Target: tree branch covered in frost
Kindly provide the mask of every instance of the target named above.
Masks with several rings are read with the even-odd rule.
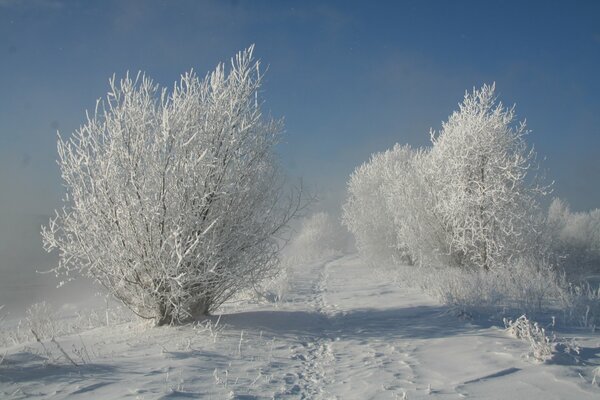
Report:
[[[161,324],[186,321],[212,311],[240,289],[254,284],[272,272],[280,245],[274,236],[282,233],[301,205],[301,192],[295,190],[286,197],[283,187],[284,183],[273,150],[282,130],[282,122],[263,118],[258,94],[262,81],[259,62],[253,60],[253,46],[235,56],[228,71],[222,63],[202,80],[193,72],[185,73],[170,91],[162,89],[143,74],[110,80],[110,91],[105,102],[98,102],[95,113],[70,139],[58,138],[59,163],[67,191],[65,205],[42,231],[46,251],[59,250],[60,260],[55,272],[69,275],[78,271],[92,276],[138,315]]]

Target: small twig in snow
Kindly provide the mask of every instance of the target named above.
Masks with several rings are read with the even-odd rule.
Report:
[[[49,361],[51,361],[53,358],[52,354],[47,348],[38,335],[35,330],[31,329],[30,329],[36,340],[41,345],[44,350]]]
[[[51,342],[55,344],[59,351],[62,353],[66,360],[67,360],[74,365],[74,366],[79,367],[79,363],[78,365],[66,352],[55,339],[53,336],[51,339]]]
[[[244,331],[242,329],[240,336],[240,340],[238,346],[238,354],[241,358],[241,348],[243,339],[243,335]]]

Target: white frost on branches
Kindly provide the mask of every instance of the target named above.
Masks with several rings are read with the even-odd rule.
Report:
[[[506,108],[494,97],[495,85],[485,85],[480,89],[466,94],[458,110],[452,114],[437,135],[432,132],[432,148],[425,173],[435,190],[436,198],[434,210],[441,218],[444,229],[448,234],[452,260],[457,266],[470,265],[487,270],[500,263],[528,252],[540,231],[534,218],[539,214],[537,198],[543,191],[529,175],[535,158],[534,150],[529,148],[524,138],[528,131],[524,122],[516,123],[514,107]]]
[[[354,236],[357,249],[365,258],[385,263],[389,263],[401,255],[404,250],[404,246],[401,242],[392,211],[386,205],[386,194],[387,184],[386,177],[383,172],[398,156],[399,147],[382,153],[373,154],[370,160],[360,166],[352,173],[348,182],[348,197],[346,202],[343,206],[343,223]]]
[[[228,72],[222,63],[202,80],[193,72],[185,73],[171,91],[160,88],[144,75],[110,81],[110,91],[105,102],[98,102],[95,113],[69,140],[58,140],[59,165],[67,191],[65,205],[42,231],[46,251],[59,250],[60,258],[56,273],[81,272],[92,276],[141,317],[155,320],[157,324],[183,322],[212,311],[239,290],[253,285],[273,271],[281,241],[275,238],[287,225],[298,209],[300,193],[284,194],[282,178],[273,151],[282,130],[282,122],[263,118],[258,95],[262,80],[258,62],[253,60],[253,46],[233,58]]]
[[[432,148],[415,150],[407,146],[396,145],[393,149],[373,155],[370,161],[357,168],[350,178],[348,185],[348,198],[344,208],[344,222],[356,238],[359,250],[369,257],[375,255],[389,259],[400,259],[405,262],[430,263],[488,270],[512,258],[519,257],[536,246],[540,236],[538,198],[544,191],[530,174],[535,155],[523,139],[527,132],[524,123],[515,123],[514,108],[506,108],[495,99],[494,85],[485,85],[480,89],[466,94],[457,111],[451,115],[438,134],[432,133]]]

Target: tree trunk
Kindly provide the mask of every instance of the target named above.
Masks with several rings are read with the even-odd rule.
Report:
[[[488,258],[486,231],[482,232],[481,231],[482,237],[481,258],[484,271],[489,271]],[[482,165],[480,171],[480,176],[482,192],[483,192],[482,196],[485,201],[486,188],[485,183],[485,165],[487,160],[483,156]],[[485,231],[486,224],[484,214],[484,205],[480,204],[479,208],[479,212],[480,224]]]
[[[160,304],[158,308],[157,316],[155,320],[155,326],[161,326],[175,324],[191,323],[201,317],[210,315],[209,310],[211,303],[210,298],[204,297],[199,300],[187,310],[187,316],[183,317],[173,315],[173,309],[167,309],[166,305]]]
[[[209,308],[211,304],[211,300],[207,297],[203,297],[196,302],[189,310],[189,322],[193,321],[199,318],[199,317],[206,316],[210,315]]]
[[[159,326],[168,325],[172,323],[173,323],[173,317],[171,313],[172,312],[167,311],[166,305],[162,303],[159,303],[157,307],[157,316],[155,320],[155,326]]]

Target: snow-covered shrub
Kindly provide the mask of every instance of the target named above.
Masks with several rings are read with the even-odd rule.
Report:
[[[292,266],[287,263],[288,258],[282,257],[282,260],[278,274],[262,282],[258,291],[260,297],[268,302],[277,304],[285,300],[287,294],[290,288],[290,267]]]
[[[307,262],[326,257],[341,255],[346,249],[348,245],[347,232],[336,219],[326,212],[317,212],[302,220],[299,228],[284,251],[285,257],[293,259],[299,262]]]
[[[587,278],[592,280],[600,278],[600,209],[595,209],[588,212],[572,212],[568,204],[561,199],[555,198],[551,204],[548,211],[547,223],[552,247],[564,272],[574,281],[582,280]]]
[[[456,267],[425,267],[399,272],[403,275],[402,280],[411,282],[443,303],[470,314],[495,314],[502,312],[512,316],[517,313],[540,314],[550,310],[557,311],[559,300],[563,297],[566,286],[560,276],[547,264],[538,264],[534,260],[520,259],[513,263],[491,271],[479,270],[474,271]]]
[[[478,271],[467,271],[455,267],[432,268],[425,272],[425,276],[420,279],[420,287],[425,291],[444,304],[449,305],[458,309],[462,312],[466,312],[470,314],[484,310],[491,305],[498,305],[503,299],[502,291],[496,280],[492,282],[485,274]]]
[[[513,337],[527,341],[530,346],[530,352],[529,356],[538,361],[544,362],[552,358],[554,352],[555,346],[553,338],[546,335],[545,329],[540,327],[538,323],[530,320],[524,314],[514,321],[506,318],[504,321],[507,332]]]
[[[593,286],[587,282],[583,282],[576,284],[570,283],[565,280],[560,298],[561,309],[563,310],[565,320],[569,321],[584,327],[588,327],[595,329],[600,323],[600,286]]]
[[[41,339],[49,339],[62,333],[61,328],[64,328],[58,320],[58,316],[55,309],[47,302],[43,301],[32,305],[26,310],[24,318],[18,321],[17,325],[0,326],[0,346],[6,346],[29,342],[35,340],[35,334]]]
[[[233,58],[229,72],[222,63],[202,80],[192,72],[183,75],[171,91],[160,88],[144,75],[117,81],[112,78],[106,103],[98,103],[95,114],[68,140],[58,140],[59,163],[66,188],[65,206],[42,232],[45,250],[58,250],[60,260],[55,272],[67,274],[78,272],[90,275],[139,316],[163,324],[188,321],[212,311],[238,291],[252,286],[275,271],[281,242],[274,236],[283,232],[298,209],[299,193],[283,196],[283,179],[273,151],[283,127],[281,123],[263,117],[258,96],[262,81],[259,63],[254,61],[251,47]]]
[[[569,325],[573,324],[594,329],[600,324],[600,287],[594,287],[585,282],[577,284],[570,283],[564,275],[547,262],[539,262],[531,257],[517,260],[513,263],[490,271],[478,270],[473,271],[462,268],[442,266],[435,267],[429,266],[417,267],[397,266],[392,270],[386,271],[400,284],[419,288],[441,302],[455,309],[461,314],[498,317],[513,316],[524,314],[546,319],[553,315],[558,323]]]
[[[58,324],[56,311],[46,302],[42,302],[33,304],[27,310],[22,328],[26,330],[26,334],[33,332],[41,339],[48,339],[57,335],[58,331]]]
[[[65,314],[64,309],[58,310],[47,302],[35,303],[28,308],[23,319],[19,320],[17,324],[6,324],[6,326],[0,326],[0,347],[25,343],[37,340],[31,331],[34,330],[40,339],[46,339],[84,332],[91,329],[108,326],[113,326],[131,322],[137,317],[129,310],[119,304],[111,304],[107,303],[105,307],[78,310],[75,314]]]
[[[86,309],[78,310],[75,314],[74,318],[65,318],[63,324],[65,333],[70,333],[79,332],[99,327],[107,326],[112,326],[131,322],[135,319],[135,315],[121,304],[110,302],[107,300],[104,307]]]

